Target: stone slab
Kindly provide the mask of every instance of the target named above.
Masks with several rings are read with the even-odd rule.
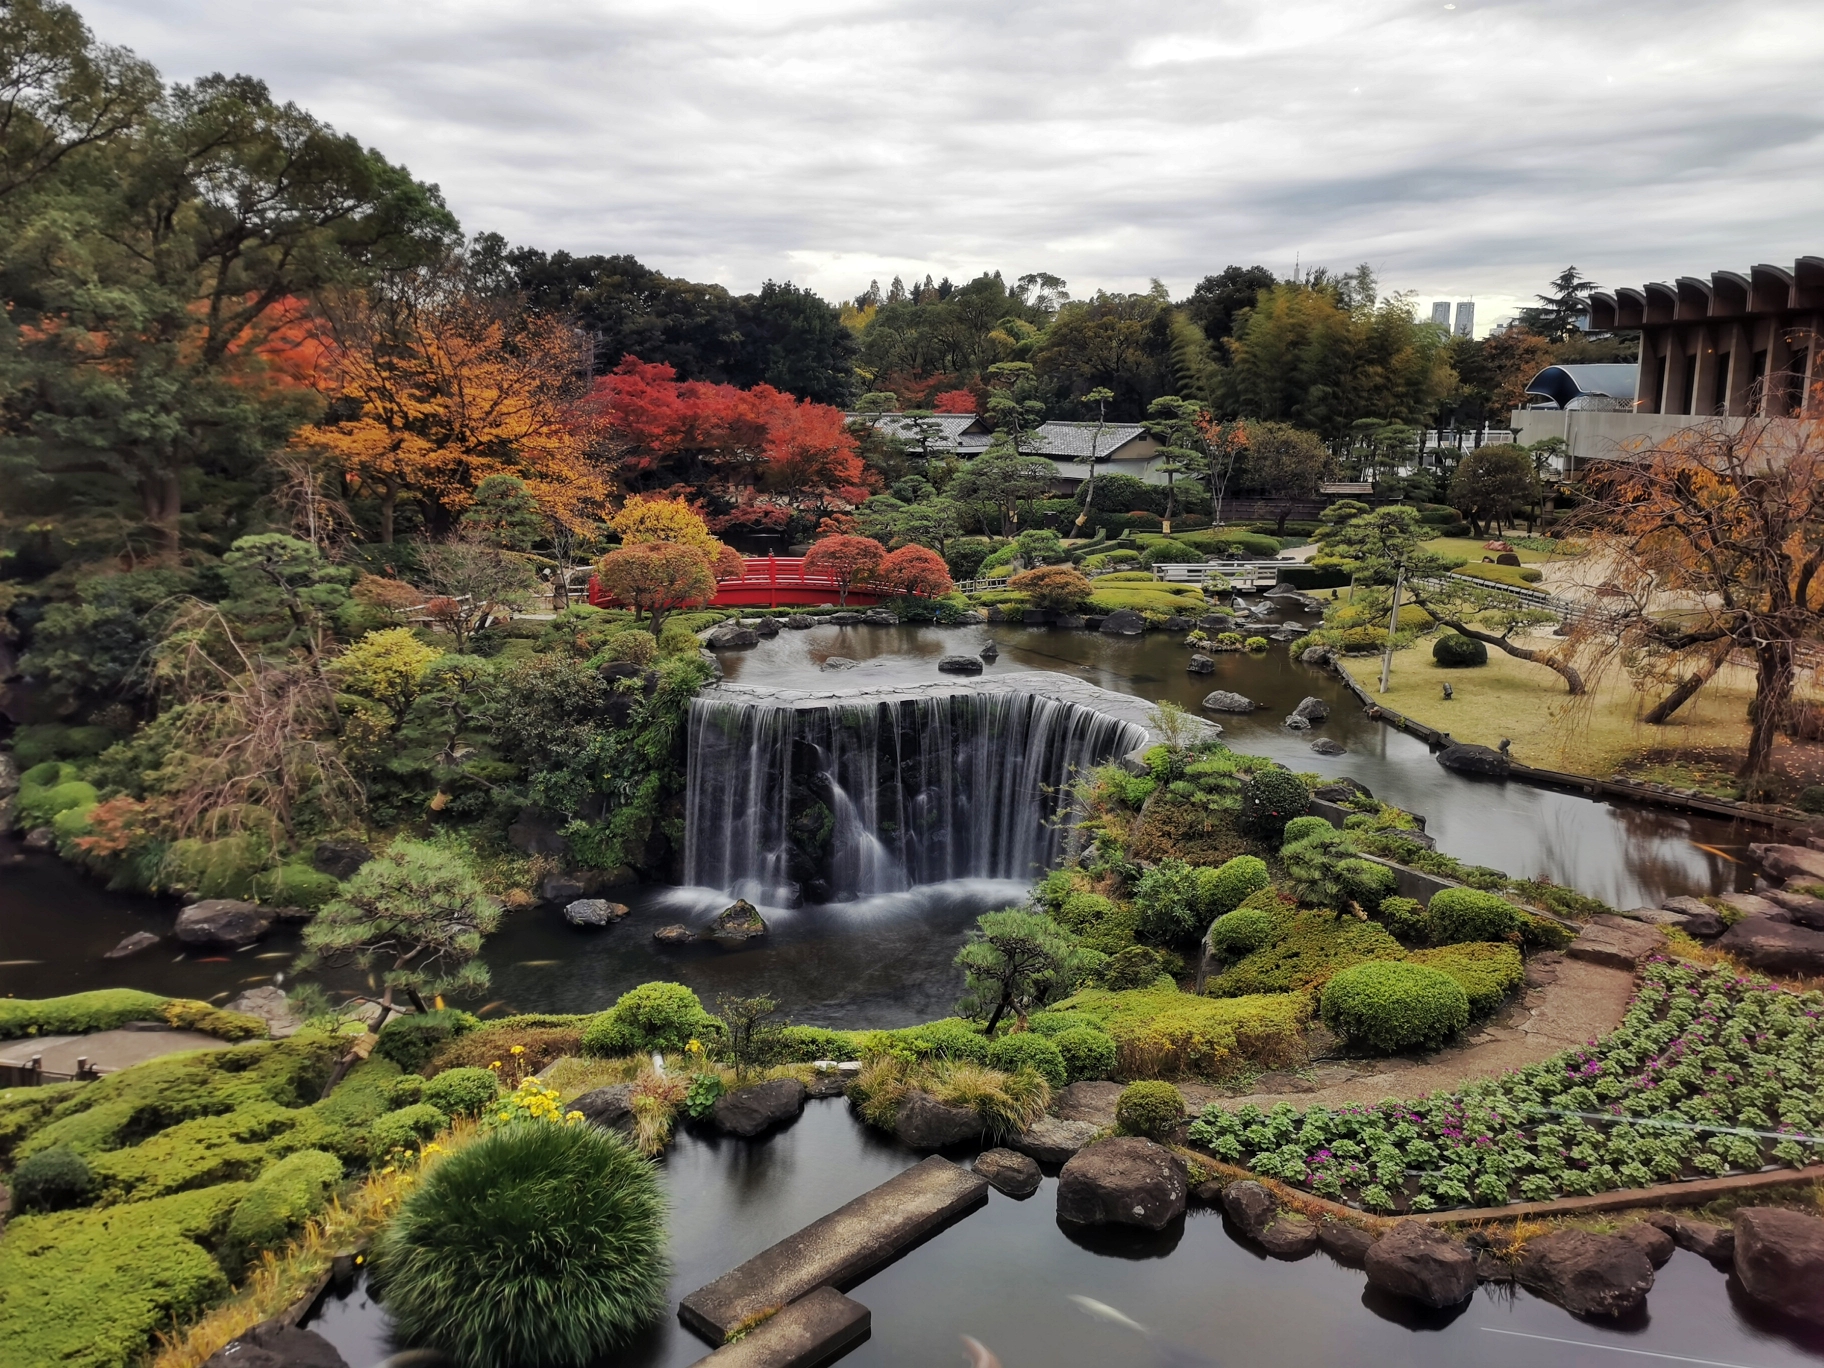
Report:
[[[34,1056],[41,1057],[42,1067],[47,1073],[74,1074],[78,1057],[86,1059],[91,1071],[111,1073],[173,1053],[231,1048],[229,1042],[199,1032],[184,1030],[133,1030],[117,1029],[76,1036],[48,1036],[0,1042],[0,1067],[27,1068]]]
[[[1570,957],[1614,968],[1632,970],[1646,957],[1664,949],[1665,935],[1656,928],[1605,914],[1591,919],[1566,952]]]
[[[722,1345],[731,1331],[763,1313],[788,1305],[821,1287],[850,1288],[944,1226],[986,1202],[987,1180],[935,1155],[814,1222],[684,1298],[679,1307],[680,1321],[713,1344]]]
[[[697,1362],[696,1368],[812,1368],[832,1362],[866,1339],[871,1329],[871,1311],[827,1285],[780,1310],[735,1342],[725,1344]]]

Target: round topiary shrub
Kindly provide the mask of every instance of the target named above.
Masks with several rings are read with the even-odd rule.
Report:
[[[1041,1075],[1053,1089],[1063,1088],[1069,1080],[1066,1062],[1059,1046],[1045,1036],[1028,1031],[993,1039],[988,1051],[988,1066],[1011,1074],[1025,1068]]]
[[[1462,987],[1450,976],[1436,969],[1400,961],[1371,961],[1351,966],[1334,975],[1324,987],[1321,1002],[1322,1021],[1329,1029],[1350,1042],[1388,1054],[1414,1047],[1436,1049],[1462,1030],[1469,1020],[1469,1001]]]
[[[1494,894],[1465,887],[1443,889],[1433,896],[1427,908],[1426,919],[1431,940],[1437,945],[1504,940],[1520,928],[1520,913],[1515,905]]]
[[[450,1117],[435,1106],[421,1102],[407,1105],[378,1117],[368,1130],[368,1146],[371,1157],[378,1159],[398,1149],[414,1150],[421,1141],[429,1140],[449,1125]]]
[[[1118,991],[1150,987],[1164,971],[1164,959],[1155,950],[1141,946],[1129,946],[1109,958],[1100,973],[1102,984],[1111,990]]]
[[[611,1132],[589,1125],[517,1124],[484,1136],[431,1169],[375,1243],[371,1268],[396,1330],[405,1342],[441,1350],[464,1368],[539,1368],[598,1361],[664,1312],[669,1271],[664,1249],[665,1202],[653,1167]]]
[[[313,910],[334,899],[340,891],[340,882],[332,876],[307,865],[288,862],[257,875],[252,882],[252,891],[256,900],[269,906]]]
[[[1117,1043],[1103,1031],[1087,1026],[1077,1026],[1059,1033],[1051,1038],[1063,1059],[1068,1083],[1105,1080],[1113,1072],[1117,1061]]]
[[[1336,829],[1328,819],[1318,816],[1304,816],[1294,818],[1286,824],[1281,837],[1282,845],[1290,845],[1313,835],[1330,836],[1335,834]]]
[[[1824,785],[1807,785],[1798,795],[1796,805],[1802,811],[1813,814],[1824,814]]]
[[[1288,821],[1306,814],[1309,810],[1310,796],[1305,784],[1288,770],[1273,768],[1257,772],[1243,785],[1241,823],[1248,832],[1270,839],[1280,839]]]
[[[1269,886],[1270,880],[1266,863],[1254,855],[1238,855],[1216,869],[1199,869],[1199,883],[1206,917],[1219,917],[1234,910],[1251,895]]]
[[[423,1092],[426,1081],[421,1075],[409,1073],[396,1077],[388,1087],[388,1100],[391,1107],[397,1109],[418,1104],[423,1100]]]
[[[69,1146],[59,1145],[42,1150],[21,1161],[10,1179],[13,1200],[20,1212],[61,1210],[79,1205],[86,1201],[93,1187],[93,1178],[87,1163]]]
[[[1216,919],[1210,928],[1209,942],[1212,949],[1227,958],[1237,959],[1274,943],[1281,933],[1281,919],[1271,911],[1259,908],[1240,908]]]
[[[1160,1081],[1145,1081],[1130,1084],[1122,1090],[1117,1102],[1116,1113],[1117,1126],[1123,1133],[1158,1140],[1168,1138],[1183,1120],[1185,1109],[1182,1096],[1171,1083]]]
[[[1487,646],[1481,641],[1454,632],[1439,636],[1433,647],[1434,661],[1442,668],[1463,668],[1485,666],[1488,660]]]
[[[375,1048],[380,1055],[396,1064],[406,1073],[419,1073],[445,1042],[480,1027],[479,1019],[469,1013],[452,1008],[389,1018],[382,1028]]]
[[[718,1023],[703,1007],[696,994],[684,985],[661,980],[640,985],[623,994],[613,1008],[596,1016],[582,1034],[582,1047],[584,1054],[607,1057],[649,1052],[674,1053],[684,1050],[690,1040],[716,1033]]]
[[[425,1083],[422,1093],[424,1102],[451,1116],[476,1116],[499,1095],[499,1081],[493,1069],[462,1067],[444,1071]]]

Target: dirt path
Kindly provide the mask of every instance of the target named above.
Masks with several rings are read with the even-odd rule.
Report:
[[[1299,1107],[1371,1104],[1390,1097],[1410,1099],[1523,1067],[1612,1031],[1620,1023],[1635,987],[1631,972],[1543,954],[1529,962],[1529,987],[1516,1004],[1461,1045],[1425,1059],[1396,1058],[1371,1061],[1335,1059],[1318,1061],[1305,1077],[1271,1073],[1260,1080],[1269,1090],[1234,1097],[1208,1085],[1182,1084],[1181,1090],[1194,1110],[1214,1101],[1232,1110],[1248,1103],[1266,1108],[1284,1100]]]

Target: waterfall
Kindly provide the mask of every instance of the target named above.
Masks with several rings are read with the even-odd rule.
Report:
[[[1034,692],[961,691],[873,701],[797,703],[712,696],[693,699],[689,716],[685,873],[690,884],[722,889],[769,905],[840,901],[961,878],[1032,878],[1062,857],[1068,840],[1068,786],[1080,773],[1137,747],[1147,737],[1144,728],[1091,708]]]

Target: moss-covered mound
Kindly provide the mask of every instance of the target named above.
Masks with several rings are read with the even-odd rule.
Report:
[[[1251,1063],[1272,1066],[1299,1062],[1303,1055],[1302,1031],[1311,1010],[1305,994],[1279,994],[1221,999],[1186,994],[1169,985],[1120,991],[1087,988],[1049,1010],[1046,1017],[1077,1016],[1111,1036],[1117,1046],[1116,1076],[1125,1078],[1218,1077]]]
[[[267,1026],[259,1017],[223,1011],[203,1001],[171,998],[131,989],[105,989],[46,999],[0,999],[0,1039],[88,1033],[119,1028],[133,1021],[160,1022],[238,1042],[266,1036]]]
[[[1406,952],[1380,924],[1341,917],[1327,911],[1311,910],[1294,915],[1275,941],[1245,956],[1211,983],[1208,992],[1218,997],[1297,992],[1320,987],[1341,970],[1369,960],[1402,960]]]

